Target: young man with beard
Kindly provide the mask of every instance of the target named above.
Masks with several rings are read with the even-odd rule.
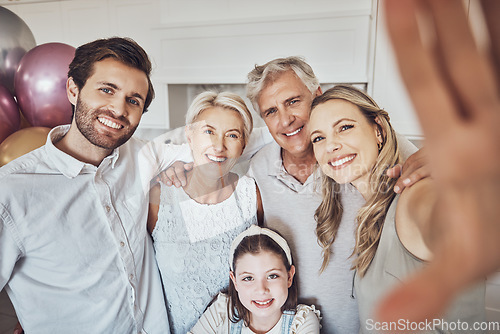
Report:
[[[151,178],[175,160],[190,159],[181,153],[190,150],[169,148],[168,161],[163,152],[167,146],[141,141],[132,136],[154,96],[154,91],[150,80],[151,64],[145,51],[131,39],[111,38],[92,42],[79,47],[69,68],[67,87],[68,98],[75,107],[72,125],[58,126],[51,131],[44,146],[0,168],[0,289],[5,287],[25,332],[142,333],[169,333],[169,328],[161,285],[146,224],[149,185]]]

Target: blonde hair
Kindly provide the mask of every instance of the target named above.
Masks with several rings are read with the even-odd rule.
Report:
[[[248,108],[243,100],[239,95],[229,92],[222,92],[218,93],[213,91],[205,91],[196,96],[187,111],[186,116],[186,125],[192,125],[203,111],[210,108],[217,107],[228,109],[235,111],[239,114],[243,121],[244,125],[244,142],[247,143],[253,128],[253,118]]]
[[[311,109],[311,114],[315,107],[330,100],[341,99],[356,105],[369,122],[377,126],[382,136],[382,141],[378,156],[369,176],[369,184],[372,185],[370,198],[367,199],[365,204],[359,211],[357,216],[356,243],[353,253],[356,257],[353,266],[361,277],[365,274],[374,256],[378,246],[386,214],[395,195],[392,189],[396,181],[386,175],[386,169],[400,162],[398,146],[395,132],[391,125],[388,113],[380,108],[372,98],[362,91],[350,85],[337,85],[314,99]],[[324,271],[328,265],[332,250],[332,245],[336,237],[343,213],[340,191],[340,185],[324,174],[322,180],[322,192],[323,198],[322,202],[315,212],[315,218],[317,222],[316,233],[318,238],[318,242],[322,248],[323,261],[320,272]]]

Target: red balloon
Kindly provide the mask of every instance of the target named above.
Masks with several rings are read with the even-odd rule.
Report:
[[[20,126],[20,116],[16,102],[14,98],[7,88],[0,84],[0,143],[5,139],[11,134],[18,130]]]
[[[71,123],[72,117],[72,109],[67,97],[66,90],[67,73],[75,52],[75,48],[66,44],[60,43],[46,43],[38,46],[30,50],[22,59],[15,75],[15,92],[19,106],[27,121],[34,126],[48,127],[51,128],[59,125]]]

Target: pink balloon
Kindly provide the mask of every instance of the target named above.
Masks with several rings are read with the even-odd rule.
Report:
[[[20,126],[20,116],[17,105],[14,98],[7,88],[0,84],[0,143],[10,135],[18,130]]]
[[[67,73],[75,52],[75,48],[66,44],[60,43],[46,43],[38,46],[30,50],[22,59],[15,75],[15,92],[20,109],[28,122],[34,126],[48,127],[52,128],[58,125],[67,124],[71,123],[72,117],[72,110],[71,105],[67,98],[66,87]]]

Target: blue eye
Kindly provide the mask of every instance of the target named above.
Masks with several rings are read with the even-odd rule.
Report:
[[[209,129],[206,129],[206,131],[205,129],[203,133],[208,134],[213,134],[213,131]]]
[[[231,138],[237,139],[240,137],[238,135],[234,134],[229,134],[228,136]]]
[[[139,105],[139,102],[133,99],[130,99],[128,100],[129,102],[130,103],[134,105]]]
[[[312,143],[316,143],[324,139],[324,137],[320,136],[318,136],[312,139]]]
[[[354,127],[354,125],[345,125],[341,126],[340,131],[342,131],[340,132],[345,131]]]
[[[249,276],[245,276],[247,277],[243,277],[242,280],[243,281],[248,281],[246,282],[251,281],[253,280],[253,277]]]
[[[299,99],[295,99],[293,100],[292,100],[288,103],[291,105],[298,103],[300,100]]]
[[[267,110],[264,115],[266,117],[271,115],[274,114],[277,110],[276,108],[272,108],[272,109]]]
[[[109,88],[103,87],[105,88],[100,88],[101,91],[108,94],[112,92],[111,91]]]

